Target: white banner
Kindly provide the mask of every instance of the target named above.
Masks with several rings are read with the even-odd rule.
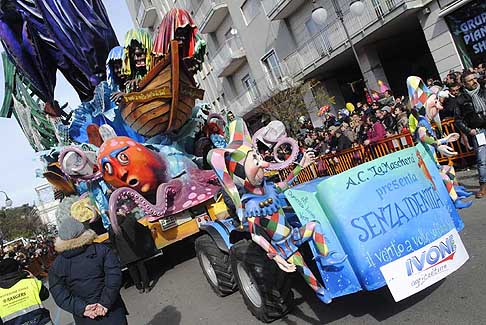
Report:
[[[468,254],[457,231],[453,229],[445,235],[424,247],[388,264],[384,265],[380,269],[393,296],[395,301],[399,301],[408,297],[420,291],[444,278],[462,266],[469,258]]]

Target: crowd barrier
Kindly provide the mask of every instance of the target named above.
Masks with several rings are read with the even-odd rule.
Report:
[[[443,120],[441,124],[444,135],[447,135],[451,133],[457,133],[461,134],[461,138],[457,141],[450,144],[449,145],[459,154],[451,158],[449,158],[439,155],[439,161],[441,164],[448,163],[462,159],[475,156],[475,152],[473,148],[471,143],[466,135],[462,134],[456,127],[453,118]]]
[[[368,146],[361,145],[332,154],[328,154],[317,157],[315,163],[302,170],[293,184],[294,185],[309,181],[318,177],[330,176],[338,174],[364,163],[386,155],[415,145],[411,133],[405,133],[384,139]],[[460,140],[449,145],[459,154],[451,158],[446,157],[439,155],[438,159],[441,164],[453,164],[455,160],[463,159],[474,156],[475,152],[468,142],[467,137],[461,136]],[[459,133],[456,128],[454,123],[454,119],[446,119],[441,123],[444,136],[455,132]],[[295,166],[292,166],[279,172],[280,179],[284,181]]]

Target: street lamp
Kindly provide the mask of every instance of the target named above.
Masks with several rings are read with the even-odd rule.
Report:
[[[13,202],[9,197],[5,191],[0,190],[0,193],[3,193],[5,196],[5,206],[7,207],[11,207],[13,203]]]
[[[338,0],[331,0],[331,2],[335,11],[336,15],[340,21],[345,32],[347,40],[350,44],[361,73],[369,96],[372,98],[370,90],[367,80],[365,76],[364,71],[351,38],[349,34],[348,30],[344,22],[344,16],[342,11],[339,5]],[[321,6],[317,6],[316,1],[317,0],[313,0],[312,20],[319,25],[323,25],[327,19],[328,15],[327,10]],[[359,16],[363,14],[365,7],[364,3],[359,0],[355,0],[350,5],[350,10],[354,15]]]

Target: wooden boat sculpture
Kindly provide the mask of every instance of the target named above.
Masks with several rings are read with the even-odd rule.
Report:
[[[161,133],[167,133],[178,129],[191,117],[193,108],[195,104],[195,99],[203,99],[204,91],[197,88],[191,73],[188,72],[181,59],[179,52],[179,45],[177,40],[172,40],[169,53],[157,62],[144,78],[140,80],[137,91],[129,93],[123,96],[123,104],[121,110],[122,116],[126,123],[133,129],[140,134],[147,137],[152,137]]]

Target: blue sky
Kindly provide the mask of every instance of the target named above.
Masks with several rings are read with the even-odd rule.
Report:
[[[37,196],[34,188],[39,185],[46,183],[46,179],[36,178],[35,174],[35,170],[42,167],[15,119],[10,119],[0,118],[0,171],[1,175],[0,182],[0,190],[6,191],[13,201],[13,206],[16,206],[37,201]],[[133,26],[132,20],[127,9],[125,1],[121,0],[103,0],[113,27],[121,45],[123,41],[125,32]],[[74,109],[79,103],[79,99],[69,83],[67,83],[60,73],[58,75],[56,93],[56,98],[61,103],[69,102],[69,105]],[[3,66],[0,69],[0,105],[3,100],[4,92]],[[0,193],[0,207],[4,205],[4,196]]]

